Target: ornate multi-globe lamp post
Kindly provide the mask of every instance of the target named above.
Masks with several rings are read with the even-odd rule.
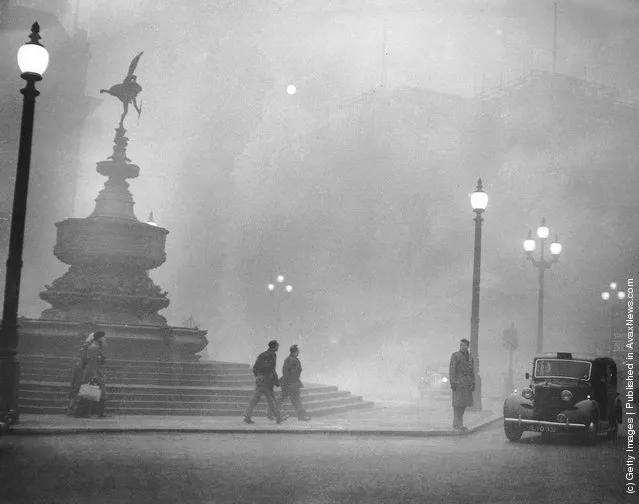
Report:
[[[610,356],[615,352],[614,340],[615,341],[615,323],[616,304],[620,301],[623,301],[626,297],[626,293],[623,291],[617,291],[617,282],[611,282],[609,286],[610,288],[610,292],[606,291],[601,293],[602,300],[608,303],[610,318]]]
[[[18,314],[27,201],[35,106],[35,100],[39,93],[35,86],[36,82],[40,81],[49,64],[49,53],[40,43],[39,26],[36,21],[31,28],[30,40],[20,48],[17,55],[18,65],[21,71],[21,77],[27,82],[21,92],[24,96],[17,166],[12,209],[9,247],[7,263],[2,320],[0,328],[0,427],[5,428],[18,421],[18,388],[20,373],[20,365],[16,358],[18,342]]]
[[[537,340],[537,353],[543,352],[543,313],[544,291],[544,276],[545,270],[549,269],[553,264],[557,262],[562,250],[562,246],[558,241],[557,235],[555,235],[555,240],[551,244],[549,248],[553,259],[549,261],[544,258],[545,246],[545,242],[549,235],[550,231],[546,224],[545,218],[542,218],[541,224],[537,230],[537,236],[539,240],[540,259],[536,260],[532,254],[536,247],[536,243],[532,236],[531,230],[529,231],[528,236],[523,245],[527,257],[532,263],[534,267],[538,268],[539,272],[538,276],[539,281],[538,317]]]
[[[482,411],[482,399],[479,354],[479,303],[480,281],[481,249],[481,228],[483,220],[482,214],[486,208],[488,203],[488,195],[484,192],[481,179],[478,179],[476,190],[471,195],[470,199],[472,208],[476,215],[474,219],[475,225],[474,256],[474,261],[472,287],[471,328],[470,335],[471,353],[475,360],[475,388],[473,400],[473,409]]]
[[[293,289],[292,285],[288,284],[284,284],[284,275],[278,275],[275,283],[269,283],[267,287],[269,291],[275,300],[276,310],[276,331],[279,336],[281,322],[281,303],[292,293]]]

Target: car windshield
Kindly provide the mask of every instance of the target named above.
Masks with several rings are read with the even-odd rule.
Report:
[[[536,361],[534,377],[539,378],[554,377],[589,380],[590,375],[591,363],[587,361],[548,359],[539,359]]]

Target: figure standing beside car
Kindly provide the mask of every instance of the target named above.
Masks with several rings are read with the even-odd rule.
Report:
[[[473,405],[473,393],[475,389],[475,384],[474,363],[469,351],[469,342],[466,338],[460,340],[460,350],[451,355],[449,370],[449,378],[452,391],[452,403],[454,415],[453,420],[453,428],[463,430],[467,429],[463,424],[463,417],[466,408]]]

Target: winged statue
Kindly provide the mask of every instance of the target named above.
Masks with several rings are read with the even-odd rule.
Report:
[[[142,91],[142,87],[137,82],[137,78],[134,74],[139,61],[144,51],[143,51],[134,57],[130,64],[128,72],[122,83],[117,84],[112,86],[108,89],[101,89],[100,93],[107,93],[119,99],[123,105],[123,112],[120,121],[120,127],[122,127],[124,119],[128,113],[129,104],[133,104],[134,108],[138,113],[138,120],[141,113],[141,104],[138,106],[137,99],[137,95]]]

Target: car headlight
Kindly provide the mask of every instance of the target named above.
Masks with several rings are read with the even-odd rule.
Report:
[[[533,395],[533,392],[531,388],[527,387],[523,389],[521,395],[526,399],[532,399]]]
[[[571,391],[567,390],[563,390],[560,395],[561,399],[566,402],[570,401],[572,399],[573,395]]]
[[[442,382],[446,383],[447,381],[448,383],[448,378],[446,377],[442,377]]]

